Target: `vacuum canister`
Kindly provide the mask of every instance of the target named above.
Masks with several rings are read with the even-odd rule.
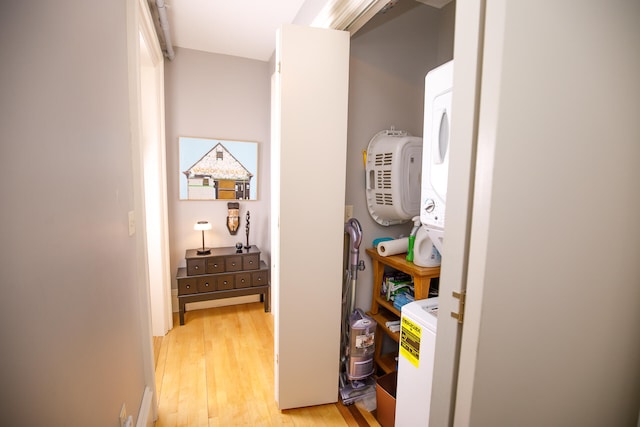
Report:
[[[373,374],[374,368],[375,334],[376,322],[370,317],[364,314],[363,310],[359,309],[354,310],[350,317],[350,333],[347,376],[348,380],[357,380],[365,378]]]

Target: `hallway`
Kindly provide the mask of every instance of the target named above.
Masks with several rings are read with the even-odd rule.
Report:
[[[360,412],[355,405],[346,408],[341,403],[289,410],[279,411],[273,398],[273,316],[264,312],[261,302],[186,312],[185,325],[179,326],[176,318],[174,327],[164,338],[154,337],[154,343],[159,414],[155,427],[174,427],[179,426],[202,427],[246,425],[255,426],[379,426],[373,415],[365,411]]]

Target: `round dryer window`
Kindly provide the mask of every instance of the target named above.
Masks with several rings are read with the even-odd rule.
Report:
[[[439,151],[439,163],[444,162],[447,152],[449,143],[449,120],[446,108],[442,112],[439,128],[439,141],[438,145]]]

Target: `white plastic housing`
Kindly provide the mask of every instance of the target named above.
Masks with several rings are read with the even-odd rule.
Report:
[[[405,222],[418,215],[420,210],[420,189],[422,169],[422,138],[410,136],[404,131],[384,130],[375,135],[369,143],[366,159],[366,193],[368,210],[373,219],[380,224],[386,226]]]

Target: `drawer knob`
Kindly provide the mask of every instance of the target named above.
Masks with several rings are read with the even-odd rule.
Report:
[[[190,289],[191,285],[186,285],[186,289]]]
[[[207,281],[205,284],[205,287],[209,287],[209,283]]]
[[[224,284],[224,285],[228,284],[228,283],[225,279]]]
[[[194,267],[195,270],[198,270],[199,268],[198,264],[197,266],[196,264]]]
[[[236,263],[234,262],[232,262],[232,266],[236,266]]]
[[[214,264],[214,268],[217,268],[218,266],[218,264]]]

